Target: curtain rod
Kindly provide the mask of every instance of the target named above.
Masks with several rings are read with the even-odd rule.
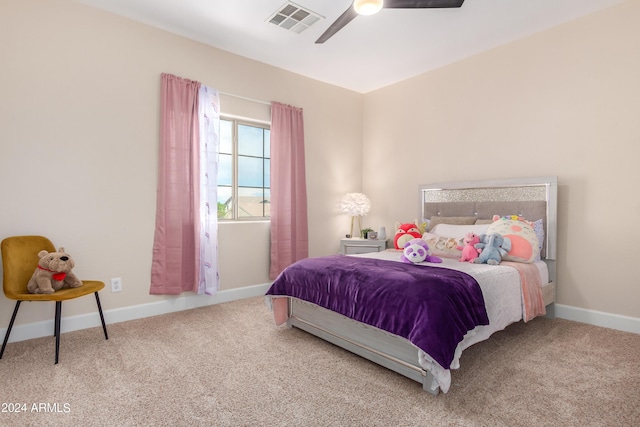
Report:
[[[222,91],[218,91],[219,93],[220,94],[237,98],[249,101],[266,105],[271,106],[270,102],[258,100],[233,94],[224,92]]]

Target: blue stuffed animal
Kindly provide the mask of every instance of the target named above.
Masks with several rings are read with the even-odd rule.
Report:
[[[474,244],[475,248],[480,250],[479,256],[474,261],[474,263],[485,263],[491,265],[497,265],[501,262],[502,258],[511,248],[511,240],[503,237],[500,233],[493,233],[488,235],[484,234],[480,234],[480,243]]]

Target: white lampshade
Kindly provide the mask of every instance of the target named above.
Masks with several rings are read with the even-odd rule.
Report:
[[[367,196],[361,193],[348,193],[341,199],[339,207],[342,212],[350,214],[352,216],[364,216],[368,214],[371,207],[371,203]]]
[[[368,214],[371,208],[371,203],[367,196],[361,193],[349,193],[344,195],[340,201],[339,206],[340,210],[351,215],[351,227],[349,236],[353,237],[354,219],[356,216],[358,219],[359,230],[361,230],[361,225],[360,218]],[[361,238],[362,236],[360,232]]]
[[[372,15],[378,13],[383,7],[383,0],[354,0],[353,5],[354,8],[357,13],[363,15]]]

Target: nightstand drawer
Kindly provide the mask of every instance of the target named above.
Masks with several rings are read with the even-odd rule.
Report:
[[[386,249],[386,240],[367,239],[355,238],[346,238],[341,240],[340,253],[345,255],[352,254],[360,254],[374,252],[378,252],[382,251]]]

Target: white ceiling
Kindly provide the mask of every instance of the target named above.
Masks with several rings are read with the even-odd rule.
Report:
[[[325,17],[300,34],[285,30],[267,22],[275,11],[285,4],[287,0],[77,0],[83,3],[193,39],[221,49],[321,81],[362,93],[374,90],[523,37],[618,3],[624,0],[466,0],[460,9],[383,9],[378,15],[357,17],[324,44],[316,44],[315,40],[350,6],[352,0],[298,0],[294,3]]]

